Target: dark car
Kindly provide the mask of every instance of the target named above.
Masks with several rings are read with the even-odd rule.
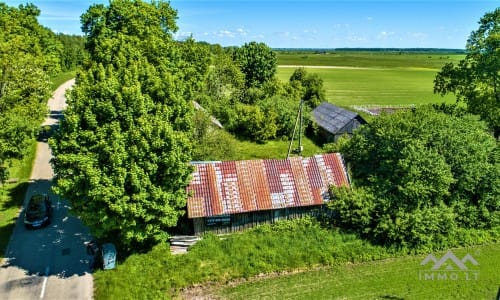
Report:
[[[44,194],[34,194],[30,199],[26,208],[24,219],[24,223],[27,228],[39,228],[47,225],[51,223],[52,207],[48,195]]]

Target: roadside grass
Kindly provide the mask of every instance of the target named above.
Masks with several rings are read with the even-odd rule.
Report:
[[[8,183],[0,187],[0,257],[4,257],[4,252],[10,239],[11,234],[15,226],[18,215],[23,204],[26,191],[28,187],[32,166],[36,153],[36,142],[34,139],[23,160],[13,160],[9,169],[9,177],[18,181],[14,183]]]
[[[54,91],[61,85],[67,81],[73,78],[75,78],[76,74],[76,70],[72,70],[74,71],[68,71],[60,74],[56,76],[51,78],[51,90]]]

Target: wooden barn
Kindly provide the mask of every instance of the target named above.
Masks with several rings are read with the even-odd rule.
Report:
[[[313,119],[314,121],[320,128],[319,138],[320,142],[325,143],[336,142],[339,137],[345,134],[353,135],[354,130],[366,122],[359,114],[339,107],[327,102],[323,102],[312,111]]]
[[[205,162],[193,163],[195,170],[192,175],[191,184],[187,187],[188,195],[187,204],[188,218],[193,221],[194,234],[199,235],[205,232],[224,233],[239,231],[261,223],[271,223],[278,220],[294,218],[313,214],[319,210],[329,198],[328,188],[332,185],[340,186],[349,184],[348,176],[341,155],[337,153],[329,153],[306,158],[298,157],[293,157],[286,160],[258,160]]]

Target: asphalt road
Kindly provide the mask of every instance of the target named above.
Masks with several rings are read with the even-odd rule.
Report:
[[[30,299],[93,299],[93,280],[89,266],[89,261],[91,257],[87,256],[85,245],[91,238],[88,230],[79,219],[68,214],[69,204],[51,193],[53,170],[49,162],[52,156],[49,146],[46,142],[40,141],[37,145],[37,151],[30,182],[24,201],[25,206],[31,195],[35,193],[47,193],[52,200],[53,210],[52,222],[49,226],[39,229],[25,229],[23,222],[24,208],[21,212],[6,250],[5,258],[0,268],[0,299],[4,300],[13,299],[17,300]],[[50,114],[43,125],[52,125],[56,124],[65,106],[65,91],[73,85],[75,81],[71,80],[60,86],[49,101]]]

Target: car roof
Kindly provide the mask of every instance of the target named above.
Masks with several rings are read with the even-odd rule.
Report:
[[[30,203],[39,203],[43,201],[45,199],[46,195],[38,194],[34,194],[36,195],[32,195],[30,199]]]

